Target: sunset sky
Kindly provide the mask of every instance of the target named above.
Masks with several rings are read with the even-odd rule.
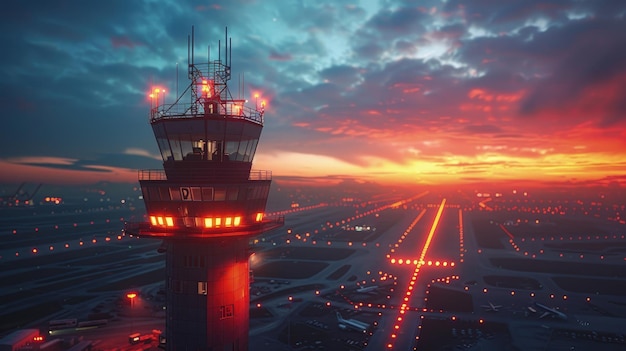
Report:
[[[238,91],[239,74],[245,74],[245,91],[249,98],[257,91],[268,101],[265,124],[253,168],[273,170],[275,179],[306,181],[310,176],[331,180],[356,179],[381,183],[426,184],[519,181],[545,183],[626,184],[626,2],[613,0],[411,1],[376,0],[324,1],[264,1],[258,0],[202,1],[11,1],[3,6],[0,24],[3,53],[0,57],[2,124],[0,131],[0,182],[137,182],[137,168],[161,168],[157,145],[148,122],[149,103],[146,95],[154,84],[168,88],[167,101],[175,101],[177,63],[181,92],[186,82],[187,36],[195,25],[197,60],[206,60],[207,45],[216,59],[218,40],[224,41],[224,27],[232,39],[233,93]]]

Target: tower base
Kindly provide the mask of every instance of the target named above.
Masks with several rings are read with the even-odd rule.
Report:
[[[248,350],[249,308],[249,266],[248,239],[244,237],[234,237],[225,239],[166,240],[167,250],[166,267],[167,275],[167,317],[166,326],[167,350],[175,351],[200,350],[224,350],[243,351]]]

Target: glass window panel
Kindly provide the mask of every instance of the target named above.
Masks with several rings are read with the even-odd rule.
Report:
[[[180,140],[176,139],[172,139],[170,142],[171,144],[172,152],[174,160],[179,161],[183,159],[182,156],[182,150]]]
[[[239,189],[234,187],[232,187],[228,189],[227,197],[228,201],[236,201],[238,197],[238,193]]]
[[[202,200],[205,201],[213,201],[213,188],[211,187],[203,187],[202,190]]]
[[[242,140],[239,146],[239,154],[238,161],[246,161],[247,157],[246,155],[249,142],[249,140]]]
[[[200,217],[194,217],[195,226],[198,227],[204,227],[204,218]]]
[[[226,152],[225,159],[232,161],[233,161],[237,160],[238,154],[238,149],[239,143],[236,141],[227,141],[226,144],[226,148],[225,152]]]
[[[256,148],[258,141],[258,139],[254,139],[249,142],[248,149],[246,152],[246,154],[248,158],[246,161],[250,162],[253,159]]]
[[[171,150],[167,139],[165,138],[158,138],[157,141],[162,157],[163,161],[165,161],[173,159]]]
[[[181,201],[181,197],[180,190],[178,187],[170,187],[169,190],[170,194],[170,198],[174,201]]]
[[[154,186],[149,186],[151,187],[148,187],[149,192],[149,196],[150,200],[154,201],[158,201],[160,200],[160,196],[158,187]]]
[[[225,201],[226,197],[226,190],[224,189],[215,189],[214,192],[214,200],[217,201]]]
[[[160,197],[162,201],[169,201],[170,199],[170,197],[169,188],[165,186],[160,186],[159,189]]]
[[[194,156],[193,149],[193,144],[191,140],[181,140],[180,142],[181,148],[181,152],[183,156],[183,159],[187,160],[191,160],[195,158]]]
[[[192,197],[193,201],[202,201],[202,192],[201,187],[191,187]]]

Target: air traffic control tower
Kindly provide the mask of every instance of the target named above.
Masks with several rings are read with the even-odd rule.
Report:
[[[188,77],[191,83],[174,103],[168,105],[159,100],[162,91],[155,89],[150,114],[150,121],[163,161],[163,170],[140,170],[139,178],[149,222],[126,224],[126,233],[137,236],[163,239],[162,247],[166,252],[166,349],[178,351],[191,350],[247,350],[249,326],[249,241],[251,237],[283,225],[284,218],[266,219],[264,213],[271,181],[271,171],[250,170],[263,125],[265,103],[250,108],[244,105],[245,100],[232,97],[227,85],[231,77],[230,43],[226,42],[218,60],[201,63],[194,63],[193,30],[188,44]]]

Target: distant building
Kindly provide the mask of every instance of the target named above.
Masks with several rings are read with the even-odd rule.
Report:
[[[13,332],[0,340],[0,351],[17,351],[22,349],[28,346],[34,345],[36,343],[35,339],[41,335],[38,329],[22,329]]]

